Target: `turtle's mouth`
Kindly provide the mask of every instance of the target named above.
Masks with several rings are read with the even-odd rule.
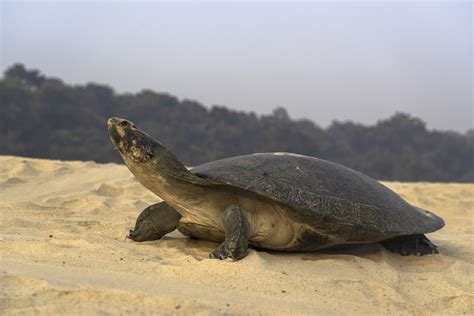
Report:
[[[118,144],[120,143],[121,137],[117,130],[116,126],[114,125],[109,125],[108,128],[109,136],[113,144],[118,148]]]

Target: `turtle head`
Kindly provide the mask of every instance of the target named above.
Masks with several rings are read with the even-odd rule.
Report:
[[[142,131],[136,128],[136,127],[132,122],[122,118],[112,117],[107,120],[109,136],[111,141],[126,161],[128,160],[135,163],[146,163],[153,159],[156,154],[157,149],[164,148],[161,144]]]
[[[107,123],[110,140],[120,153],[126,165],[142,184],[156,194],[163,198],[170,196],[167,187],[167,183],[173,179],[195,184],[208,184],[206,181],[193,174],[162,144],[137,128],[132,122],[121,118],[113,117],[108,119]],[[183,196],[189,196],[188,190],[184,190]]]

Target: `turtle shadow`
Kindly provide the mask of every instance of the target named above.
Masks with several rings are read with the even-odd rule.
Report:
[[[184,255],[193,257],[196,260],[201,261],[209,258],[209,253],[213,251],[220,244],[215,242],[202,239],[197,239],[184,236],[174,235],[172,236],[164,236],[158,241],[162,247],[168,247],[173,248],[184,254]]]
[[[317,251],[317,253],[328,254],[342,254],[358,256],[363,257],[380,253],[383,249],[382,245],[378,243],[372,243],[368,244],[343,245]]]
[[[252,249],[261,254],[265,253],[273,256],[298,258],[304,261],[334,260],[353,261],[356,257],[374,262],[379,262],[390,259],[390,256],[380,243],[371,243],[367,244],[362,244],[342,245],[315,251],[302,252],[298,252],[271,250],[252,245],[249,245],[249,249]],[[185,236],[178,232],[173,232],[156,241],[160,247],[165,247],[174,248],[185,255],[190,256],[199,261],[209,258],[209,254],[220,244],[217,242]]]
[[[295,252],[272,250],[267,249],[252,245],[249,245],[249,249],[253,249],[259,253],[266,253],[277,256],[299,256],[302,261],[313,261],[334,259],[350,261],[357,257],[377,262],[384,260],[384,248],[378,243],[371,243],[369,244],[364,244],[342,245],[316,251],[304,252]],[[173,233],[163,237],[160,241],[166,245],[177,249],[183,253],[192,257],[199,261],[208,258],[209,253],[218,247],[219,243],[203,239],[199,239],[185,236],[180,233]]]
[[[250,247],[259,252],[265,252],[273,255],[294,256],[300,256],[300,259],[304,261],[312,261],[336,259],[347,261],[352,261],[356,257],[366,259],[375,262],[381,262],[384,258],[384,248],[378,243],[372,243],[370,244],[363,244],[345,245],[333,247],[316,251],[300,252],[287,252],[274,250],[270,250],[257,247]]]

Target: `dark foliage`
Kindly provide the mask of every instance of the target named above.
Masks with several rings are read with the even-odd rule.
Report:
[[[64,84],[61,80],[44,76],[35,70],[28,70],[20,63],[8,69],[0,83],[0,154],[6,154],[61,159],[94,160],[100,162],[120,162],[118,153],[114,151],[108,139],[105,120],[111,116],[125,117],[133,121],[141,128],[164,143],[186,164],[195,165],[220,158],[257,152],[285,151],[323,158],[344,164],[378,179],[408,181],[447,181],[474,182],[473,158],[474,134],[472,130],[463,135],[455,132],[428,131],[421,120],[399,112],[386,120],[380,121],[374,126],[365,126],[349,122],[334,122],[328,129],[322,129],[309,120],[291,120],[284,108],[277,108],[272,115],[258,116],[254,113],[237,112],[218,105],[208,109],[199,103],[191,100],[179,100],[173,96],[148,90],[135,94],[117,94],[108,86],[93,84],[78,86]]]

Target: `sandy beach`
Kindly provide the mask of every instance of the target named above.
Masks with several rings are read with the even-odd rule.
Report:
[[[59,314],[223,314],[272,314],[423,315],[442,314],[451,315],[474,314],[474,184],[408,183],[384,183],[414,205],[430,210],[444,218],[447,227],[428,236],[439,248],[440,254],[420,257],[404,257],[388,252],[377,244],[363,246],[342,252],[304,253],[291,254],[251,250],[246,258],[237,262],[208,259],[208,253],[218,245],[212,242],[192,240],[175,231],[159,241],[137,243],[124,239],[141,210],[160,200],[140,185],[124,165],[99,164],[91,162],[61,161],[0,156],[0,315]]]

